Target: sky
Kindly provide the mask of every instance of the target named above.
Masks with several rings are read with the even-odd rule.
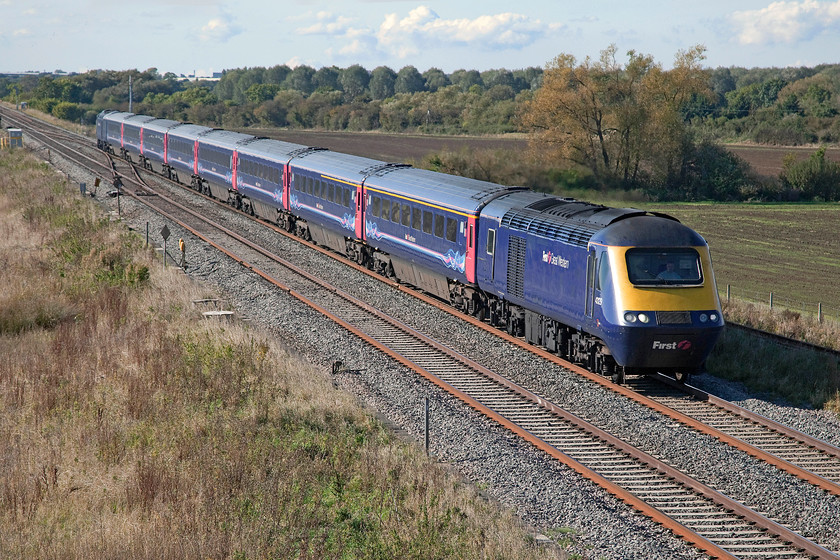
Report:
[[[571,54],[579,61],[598,58],[601,51],[615,43],[621,63],[629,50],[648,55],[668,69],[677,53],[699,44],[706,47],[704,66],[781,67],[840,63],[840,0],[702,0],[698,1],[612,0],[333,0],[0,0],[0,72],[43,71],[83,72],[93,69],[124,70],[157,68],[160,73],[208,75],[228,69],[281,64],[346,67],[357,63],[370,70],[383,65],[396,70],[411,64],[422,72],[434,67],[449,73],[460,68],[480,70],[543,67],[559,54]]]

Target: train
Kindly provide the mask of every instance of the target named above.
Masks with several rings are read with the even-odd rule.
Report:
[[[699,234],[669,215],[631,208],[615,208],[537,192],[521,186],[507,186],[313,147],[128,112],[105,110],[96,117],[97,148],[181,183],[335,252],[380,274],[411,285],[450,303],[454,308],[622,384],[627,375],[662,373],[683,382],[701,371],[724,325],[708,244]]]

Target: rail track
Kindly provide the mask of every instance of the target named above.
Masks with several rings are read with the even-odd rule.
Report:
[[[513,383],[345,293],[224,228],[209,223],[196,213],[162,195],[140,201],[189,229],[195,235],[218,248],[250,270],[331,319],[542,450],[573,468],[712,556],[727,558],[803,558],[808,557],[839,558],[834,554],[702,484],[653,457],[609,435],[601,429]],[[686,418],[708,415],[708,408],[698,412],[697,403],[722,409],[712,396],[669,394],[634,380],[636,402],[657,401],[668,403],[668,415],[689,426]],[[97,157],[70,151],[66,157],[80,158],[101,172],[107,167],[115,178],[122,176],[129,196],[148,192],[148,186],[127,177],[135,173],[122,161],[118,168]],[[711,433],[720,439],[754,439],[751,454],[764,458],[758,440],[766,440],[766,435],[751,436],[741,428],[729,428],[730,420],[710,419]],[[818,478],[835,484],[823,489],[836,494],[837,472],[831,468]],[[804,436],[798,444],[762,444],[776,451],[815,443]],[[813,458],[776,458],[787,464],[799,462],[814,470]],[[820,454],[838,459],[837,449],[823,449]],[[793,473],[807,480],[803,466]],[[49,136],[38,140],[49,143]],[[739,411],[728,415],[743,416]],[[524,347],[534,348],[512,339]]]

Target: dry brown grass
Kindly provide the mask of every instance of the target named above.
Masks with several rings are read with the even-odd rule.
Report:
[[[749,333],[726,330],[717,344],[707,363],[710,372],[721,377],[742,382],[753,390],[775,398],[782,397],[792,404],[825,409],[840,412],[840,364],[834,356],[818,351],[788,348]],[[765,306],[733,300],[724,304],[723,309],[728,320],[763,330],[837,349],[840,338],[840,325],[828,320],[820,323],[813,317],[788,310],[772,309]]]
[[[346,395],[333,388],[326,375],[307,362],[290,357],[262,332],[239,325],[202,321],[190,301],[211,295],[172,269],[157,268],[153,255],[140,249],[138,240],[101,218],[84,202],[73,197],[48,169],[21,152],[0,154],[0,359],[0,558],[398,558],[543,558],[554,554],[536,547],[511,514],[483,500],[412,448],[396,442]]]
[[[751,327],[836,350],[840,350],[840,323],[830,318],[824,318],[821,323],[815,315],[801,313],[788,309],[771,308],[766,305],[756,304],[733,299],[723,304],[724,313],[728,320]]]

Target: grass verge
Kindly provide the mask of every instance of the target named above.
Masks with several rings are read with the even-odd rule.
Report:
[[[477,492],[430,462],[414,448],[394,440],[347,395],[334,389],[327,377],[307,362],[287,356],[267,335],[253,328],[203,321],[190,302],[210,295],[171,268],[162,270],[138,239],[100,215],[91,202],[74,195],[61,178],[22,150],[0,153],[0,358],[0,558],[46,558],[552,558],[555,552],[538,547],[512,514],[477,496]]]
[[[836,357],[817,351],[787,348],[750,333],[726,329],[714,349],[707,363],[709,372],[722,378],[740,382],[754,391],[775,398],[781,397],[793,405],[834,411],[840,413],[840,365]],[[815,319],[789,311],[778,311],[748,303],[734,301],[724,304],[724,312],[728,320],[797,339],[804,340],[825,346],[837,348],[839,330],[837,324],[832,322],[818,323]]]

